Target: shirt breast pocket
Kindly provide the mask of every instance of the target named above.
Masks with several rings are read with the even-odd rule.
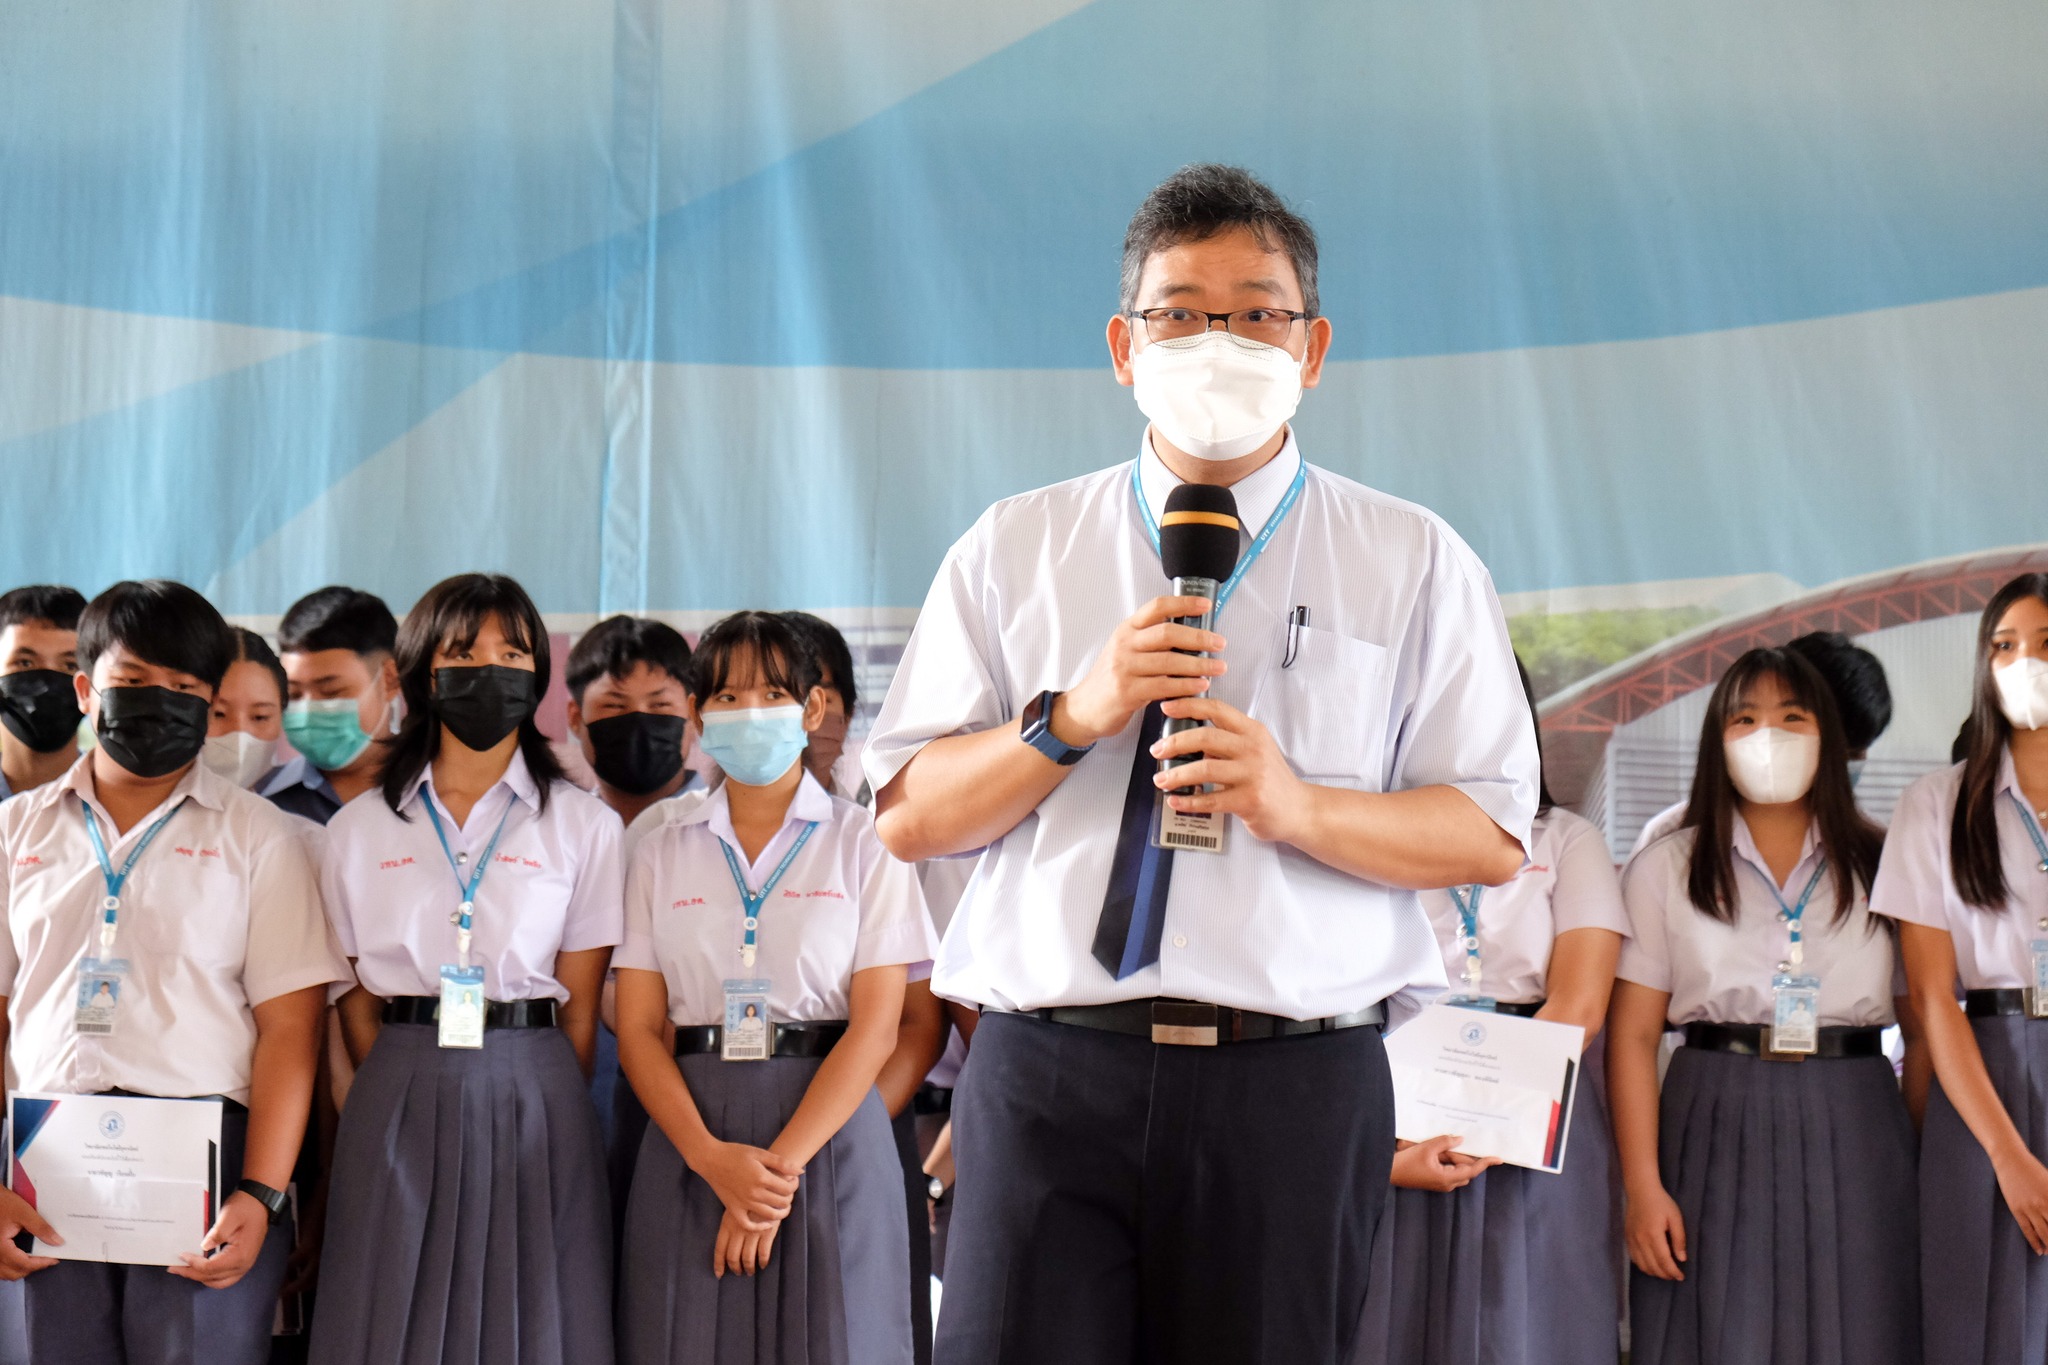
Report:
[[[1392,662],[1384,646],[1323,630],[1303,627],[1298,630],[1291,667],[1274,666],[1251,712],[1274,736],[1287,760],[1306,781],[1370,791],[1382,788]]]
[[[179,857],[150,870],[149,880],[140,897],[124,897],[121,934],[125,940],[132,927],[140,946],[157,953],[178,956],[210,968],[235,968],[243,965],[247,948],[248,911],[245,882],[217,862],[193,860]]]

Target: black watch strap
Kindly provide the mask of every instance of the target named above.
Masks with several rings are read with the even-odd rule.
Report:
[[[284,1192],[257,1181],[243,1178],[237,1185],[236,1192],[245,1193],[254,1198],[267,1209],[270,1225],[275,1225],[283,1217],[288,1205],[288,1197]]]

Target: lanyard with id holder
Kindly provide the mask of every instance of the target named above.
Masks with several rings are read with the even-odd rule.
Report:
[[[486,1004],[483,967],[471,965],[475,898],[517,799],[511,797],[485,851],[465,881],[461,865],[468,855],[456,855],[450,848],[430,792],[422,801],[463,898],[451,919],[457,929],[457,964],[443,964],[439,971],[441,985],[438,1015],[438,1045],[443,1048],[481,1049],[484,1043]]]
[[[114,870],[95,814],[89,805],[83,805],[83,816],[105,887],[98,930],[98,955],[85,955],[80,962],[74,1027],[79,1035],[110,1037],[116,1032],[119,998],[131,964],[113,956],[118,933],[122,890],[141,856],[182,806],[182,800],[151,825],[127,857],[118,873]]]
[[[764,978],[724,979],[724,1024],[721,1036],[721,1060],[729,1062],[767,1060],[771,1054],[771,1031],[768,1013],[768,998],[772,983]],[[758,893],[748,889],[743,868],[730,846],[722,838],[718,842],[743,905],[743,935],[740,953],[743,968],[751,972],[757,961],[759,913],[819,824],[807,823]]]
[[[1155,796],[1150,843],[1155,850],[1218,853],[1224,852],[1228,817],[1224,812],[1179,812],[1168,804],[1169,793],[1163,790]],[[1301,462],[1284,495],[1226,581],[1215,588],[1209,612],[1201,627],[1213,630],[1231,596],[1280,529],[1306,486],[1306,461]],[[1154,554],[1162,553],[1159,527],[1145,498],[1137,462],[1132,463],[1132,489]]]
[[[2031,968],[2031,987],[2024,992],[2026,1014],[2033,1018],[2048,1018],[2048,936],[2034,938],[2030,946]],[[2033,813],[2019,797],[2008,789],[2008,793],[2018,811],[2022,825],[2028,831],[2038,855],[2037,869],[2048,874],[2048,843]],[[2048,930],[2048,918],[2041,922],[2042,930]]]
[[[1482,885],[1474,884],[1465,888],[1462,896],[1458,888],[1447,888],[1460,919],[1461,943],[1465,951],[1465,991],[1448,997],[1444,1003],[1457,1007],[1488,1011],[1496,1010],[1497,1001],[1482,992],[1482,964],[1478,925],[1478,916],[1484,889]]]
[[[1818,978],[1803,973],[1803,915],[1828,866],[1823,856],[1795,904],[1787,907],[1770,875],[1750,864],[1768,885],[1789,931],[1787,959],[1773,979],[1773,1014],[1769,1032],[1768,1051],[1786,1054],[1812,1054],[1817,1052],[1820,1007]]]

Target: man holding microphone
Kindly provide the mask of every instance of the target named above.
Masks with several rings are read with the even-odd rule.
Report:
[[[1149,195],[1125,236],[1120,312],[1107,325],[1112,365],[1150,421],[1135,462],[999,502],[947,554],[865,751],[882,840],[905,861],[984,852],[936,963],[935,990],[983,1010],[953,1111],[959,1175],[938,1365],[1336,1361],[1350,1342],[1393,1148],[1393,1106],[1380,1029],[1443,984],[1441,958],[1414,889],[1509,880],[1519,868],[1536,802],[1537,755],[1501,612],[1484,566],[1434,514],[1305,464],[1288,425],[1302,392],[1318,383],[1332,328],[1318,312],[1314,232],[1261,183],[1235,168],[1190,166]],[[1171,596],[1161,557],[1191,525],[1226,546],[1212,597]]]

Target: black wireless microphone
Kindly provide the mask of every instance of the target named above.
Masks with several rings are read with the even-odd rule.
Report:
[[[1233,494],[1225,487],[1182,483],[1169,493],[1159,527],[1162,565],[1176,595],[1208,598],[1211,608],[1201,616],[1180,618],[1180,623],[1206,632],[1214,629],[1217,593],[1235,570],[1240,550],[1240,524]],[[1170,735],[1201,726],[1204,722],[1168,717],[1162,734]],[[1161,771],[1195,761],[1195,754],[1161,760]]]

